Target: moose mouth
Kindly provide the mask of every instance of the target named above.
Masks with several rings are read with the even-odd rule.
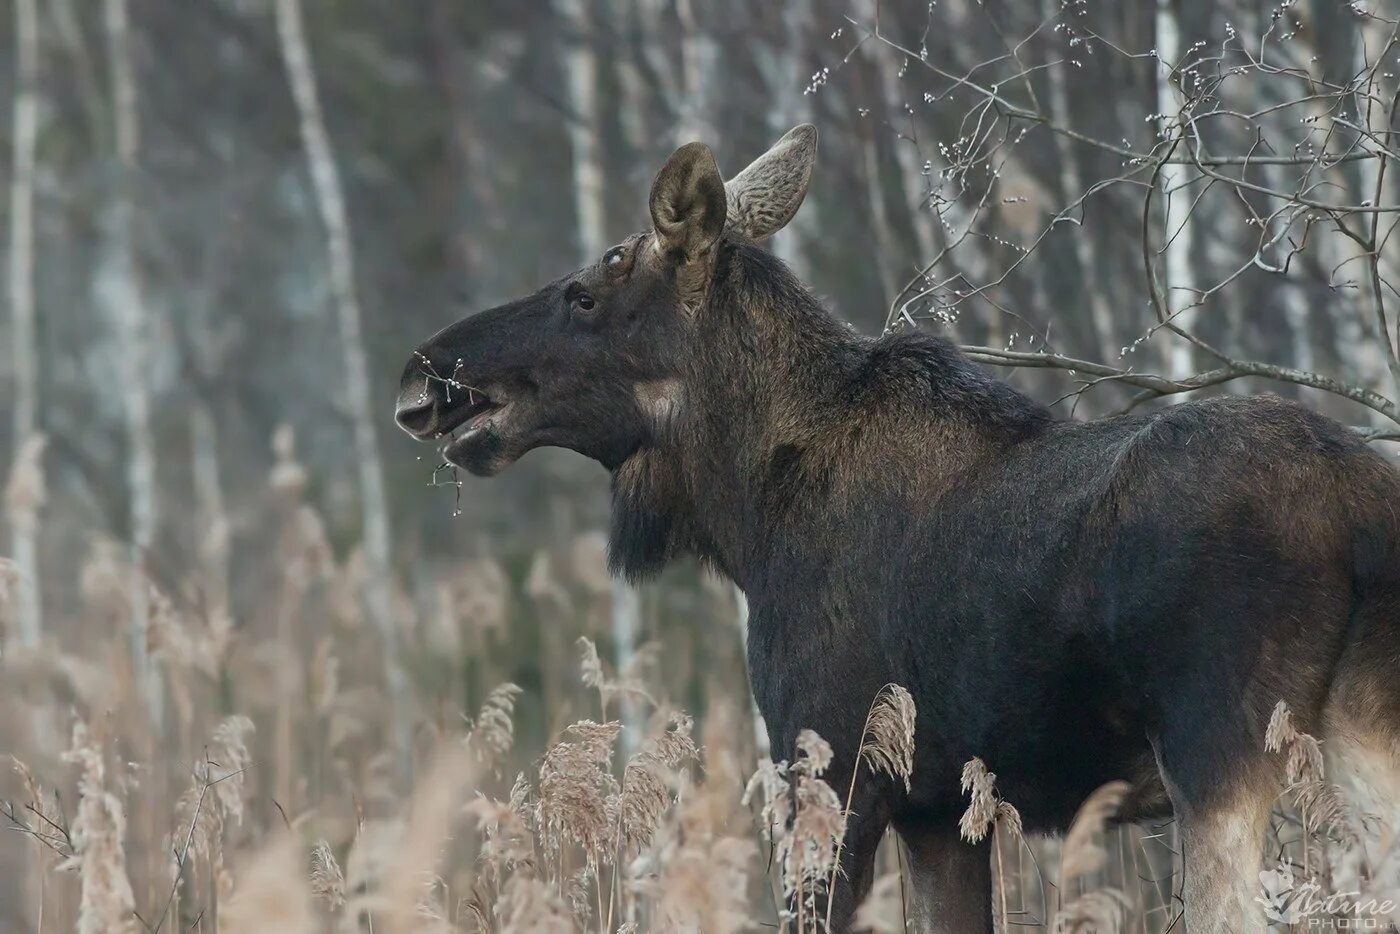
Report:
[[[473,452],[495,434],[495,430],[508,407],[508,402],[497,399],[478,389],[471,389],[468,403],[452,414],[450,424],[439,432],[439,437],[449,436],[439,448],[439,452],[447,461],[470,469],[474,460]]]
[[[458,409],[451,419],[451,423],[439,434],[444,434],[455,431],[464,425],[470,427],[484,421],[492,411],[496,411],[503,407],[503,403],[497,401],[484,391],[473,388],[467,390],[468,400],[466,405]]]

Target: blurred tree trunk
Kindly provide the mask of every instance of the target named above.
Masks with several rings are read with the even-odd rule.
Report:
[[[34,279],[34,232],[33,215],[35,156],[38,127],[38,34],[36,0],[15,0],[16,79],[13,112],[13,154],[10,204],[9,285],[12,325],[12,351],[14,366],[14,455],[16,468],[24,464],[25,446],[38,441],[38,348],[36,334]],[[12,485],[7,498],[12,554],[19,572],[17,618],[19,643],[29,647],[37,646],[43,632],[37,545],[37,517],[41,496],[32,495],[35,483],[43,478],[41,464],[32,465],[39,475]]]
[[[1372,139],[1390,141],[1395,140],[1391,109],[1376,98],[1383,90],[1378,86],[1386,73],[1385,66],[1376,64],[1382,57],[1393,53],[1394,33],[1386,19],[1368,15],[1356,34],[1353,68],[1357,75],[1366,74],[1374,68],[1380,72],[1364,103],[1365,114],[1357,113],[1358,122],[1370,131]],[[1360,294],[1367,296],[1362,307],[1369,305],[1377,356],[1384,360],[1389,372],[1391,392],[1400,390],[1400,327],[1392,333],[1385,304],[1386,288],[1361,286]],[[1364,280],[1370,275],[1369,264],[1377,264],[1375,282],[1387,284],[1394,281],[1392,266],[1395,251],[1381,248],[1390,235],[1380,231],[1381,214],[1372,214],[1356,223],[1360,231],[1374,246],[1377,255],[1361,260],[1364,270],[1357,277]],[[1376,158],[1360,162],[1360,188],[1358,200],[1362,203],[1384,204],[1395,203],[1388,193],[1395,185],[1394,171],[1387,172],[1387,159]],[[1332,239],[1348,241],[1342,248],[1353,255],[1364,250],[1348,238],[1337,236]],[[1393,95],[1387,92],[1383,99],[1388,102]],[[1356,107],[1363,106],[1359,99]]]
[[[1076,279],[1087,300],[1091,323],[1097,342],[1096,351],[1102,359],[1115,359],[1120,342],[1115,341],[1116,328],[1098,270],[1104,263],[1096,263],[1094,257],[1093,228],[1082,223],[1070,230],[1078,272]],[[1052,133],[1059,159],[1059,180],[1062,191],[1062,203],[1067,205],[1084,195],[1086,188],[1080,162],[1080,153],[1070,138],[1061,133]],[[1048,94],[1051,117],[1057,125],[1068,128],[1074,125],[1069,88],[1070,77],[1076,70],[1063,63],[1047,70]],[[1059,9],[1058,0],[1043,0],[1043,14],[1048,19],[1056,15]],[[1083,206],[1070,215],[1076,219],[1084,218],[1085,212]]]
[[[622,182],[630,188],[644,186],[651,180],[651,172],[658,166],[666,153],[661,152],[667,141],[655,130],[649,117],[657,99],[668,105],[666,89],[655,75],[649,71],[646,59],[649,48],[657,43],[654,31],[654,22],[645,9],[646,0],[607,0],[608,15],[623,38],[617,54],[613,60],[622,101],[619,123],[631,157],[636,160],[634,171],[627,173]]]
[[[87,41],[73,0],[49,0],[44,6],[58,40],[68,57],[65,63],[72,71],[71,77],[89,126],[98,139],[105,140],[105,126],[107,119],[107,109],[103,86],[96,69],[101,65],[101,56],[93,53]]]
[[[574,118],[569,127],[573,172],[573,187],[581,265],[596,263],[609,246],[607,239],[601,116],[599,106],[600,84],[599,61],[594,16],[589,0],[558,0],[556,7],[568,28],[566,66]],[[611,622],[615,666],[619,675],[630,667],[640,628],[641,607],[637,591],[623,579],[614,577],[612,581]],[[626,729],[623,738],[623,752],[629,755],[638,743],[640,723],[636,704],[627,698],[622,699],[621,716]]]
[[[903,284],[896,282],[897,274],[895,270],[899,239],[892,226],[885,194],[877,134],[884,108],[880,105],[880,110],[868,113],[858,123],[860,171],[866,186],[865,198],[874,246],[874,260],[877,281],[881,289],[881,301],[877,307],[885,308]],[[878,96],[866,94],[864,99],[871,100],[873,105],[879,106]]]
[[[884,100],[891,117],[891,126],[896,133],[892,149],[899,171],[896,188],[902,194],[914,240],[912,246],[916,265],[921,268],[935,257],[937,248],[934,218],[928,208],[929,200],[928,182],[921,163],[913,116],[902,90],[899,75],[903,63],[886,54],[887,61],[879,70],[884,93]],[[901,281],[895,287],[903,286]]]
[[[782,11],[783,30],[780,43],[770,45],[760,60],[773,103],[768,112],[768,126],[775,140],[796,125],[814,122],[813,96],[804,93],[805,68],[812,18],[812,0],[788,0]],[[810,273],[806,250],[816,229],[818,208],[809,194],[802,207],[786,227],[775,236],[772,243],[773,252],[788,265],[805,283]]]
[[[474,118],[468,84],[473,76],[462,50],[452,17],[454,0],[434,0],[429,10],[427,37],[432,79],[447,106],[446,128],[449,157],[446,161],[452,183],[466,196],[464,209],[452,210],[449,237],[449,269],[453,283],[469,283],[489,267],[491,261],[482,248],[496,232],[506,229],[488,158],[484,150],[482,133]]]
[[[217,324],[225,291],[238,267],[235,245],[243,243],[246,236],[244,206],[252,194],[252,184],[246,181],[230,185],[223,199],[222,219],[205,251],[200,286],[177,321],[171,321],[186,372],[189,419],[189,451],[196,508],[195,547],[199,559],[205,616],[210,626],[231,626],[230,519],[226,501],[223,465],[227,452],[222,451],[216,405],[229,371],[229,347]],[[224,152],[223,162],[232,163],[232,153]]]
[[[1310,309],[1302,286],[1303,264],[1300,257],[1295,257],[1286,276],[1277,277],[1272,284],[1275,299],[1282,313],[1288,336],[1288,365],[1310,372],[1317,368],[1312,335]],[[1267,165],[1264,172],[1264,185],[1282,191],[1290,190],[1297,185],[1296,172],[1291,174],[1287,165]],[[1281,265],[1293,245],[1286,238],[1269,261]],[[1238,312],[1230,317],[1236,328],[1243,323],[1244,315]],[[1306,398],[1314,392],[1302,386],[1299,393]],[[1282,218],[1279,223],[1288,222]],[[1271,210],[1266,204],[1265,211]]]
[[[143,694],[153,722],[159,728],[164,708],[159,674],[150,662],[148,643],[149,599],[146,566],[155,536],[157,517],[156,466],[149,379],[151,314],[145,302],[136,259],[135,200],[140,127],[127,0],[105,0],[104,15],[108,46],[117,177],[108,213],[103,249],[95,284],[99,304],[107,310],[120,340],[119,379],[126,424],[128,493],[130,497],[129,539],[131,546],[131,650],[134,675]]]
[[[208,401],[197,391],[190,410],[190,437],[192,470],[197,506],[199,539],[197,543],[205,592],[205,609],[210,625],[227,625],[230,614],[229,534],[230,524],[223,494],[217,426]]]
[[[607,248],[605,219],[604,176],[599,105],[599,66],[591,12],[587,0],[559,0],[556,6],[568,29],[566,59],[567,78],[573,114],[568,126],[572,158],[574,204],[581,265],[596,262]]]
[[[1192,192],[1183,186],[1190,179],[1185,166],[1168,164],[1161,167],[1160,178],[1163,202],[1164,231],[1161,249],[1165,258],[1162,293],[1166,311],[1181,329],[1190,330],[1195,314],[1181,311],[1195,299],[1189,289],[1191,278],[1192,231],[1191,226]],[[1157,60],[1157,111],[1163,124],[1171,124],[1170,132],[1181,132],[1175,125],[1175,117],[1182,110],[1184,98],[1172,72],[1182,56],[1180,0],[1157,0],[1155,23]],[[1168,353],[1167,368],[1169,376],[1180,378],[1191,375],[1195,370],[1192,344],[1173,336]],[[1174,153],[1174,158],[1183,157],[1190,140],[1183,140]]]
[[[658,133],[653,153],[663,158],[669,154],[675,143],[682,108],[683,82],[669,45],[663,38],[673,29],[663,21],[664,0],[631,0],[634,4],[637,27],[636,66],[639,77],[662,100],[664,116],[669,133]],[[628,93],[636,94],[639,89],[633,88]]]
[[[402,669],[394,613],[390,531],[387,501],[369,391],[370,381],[355,282],[353,251],[340,176],[325,126],[298,0],[277,0],[276,17],[280,48],[299,119],[301,136],[315,198],[327,239],[329,285],[336,310],[349,414],[353,426],[354,446],[362,501],[363,543],[366,566],[366,600],[368,615],[383,644],[386,683],[393,708],[391,715],[397,752],[406,757],[409,752],[407,683]]]
[[[711,139],[710,120],[707,91],[713,83],[711,79],[715,58],[714,39],[700,27],[693,0],[676,0],[676,12],[681,26],[680,49],[680,67],[681,85],[677,100],[676,146],[697,140],[706,141]]]

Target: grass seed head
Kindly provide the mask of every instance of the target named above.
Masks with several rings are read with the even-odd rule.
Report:
[[[515,703],[522,690],[517,684],[505,683],[490,691],[476,719],[467,719],[468,733],[465,742],[474,753],[481,764],[494,771],[508,754],[514,743],[514,726],[513,719]]]
[[[127,934],[136,930],[134,897],[127,871],[125,852],[126,817],[121,801],[109,788],[104,750],[90,735],[87,725],[80,719],[74,725],[71,749],[62,755],[65,761],[78,765],[80,772],[78,787],[80,799],[71,830],[74,855],[58,868],[78,870],[81,889],[77,931],[81,934]]]
[[[866,722],[861,753],[875,770],[885,772],[893,779],[903,782],[907,793],[910,789],[910,778],[913,770],[914,736],[916,709],[912,696],[904,687],[892,683],[884,686],[878,694]]]
[[[991,830],[997,817],[998,799],[995,792],[996,775],[988,770],[985,764],[980,758],[975,757],[964,764],[961,780],[962,791],[970,796],[969,804],[961,818],[959,825],[961,836],[969,842],[977,843],[983,840]]]
[[[313,847],[311,854],[310,879],[311,891],[313,895],[325,901],[333,912],[345,904],[345,877],[328,842],[320,838]]]

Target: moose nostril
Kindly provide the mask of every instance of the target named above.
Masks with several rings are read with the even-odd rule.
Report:
[[[427,393],[400,399],[396,408],[395,418],[400,427],[412,434],[421,436],[430,432],[436,420],[436,401]]]

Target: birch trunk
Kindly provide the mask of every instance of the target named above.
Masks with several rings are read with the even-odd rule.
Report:
[[[644,29],[645,18],[641,3],[636,0],[608,0],[606,10],[621,41],[612,59],[621,100],[619,122],[623,137],[629,148],[629,155],[637,161],[622,180],[628,187],[645,185],[650,176],[646,173],[668,154],[659,151],[659,135],[653,131],[648,118],[655,98],[665,99],[665,90],[648,78],[643,67],[645,54],[641,47],[651,40],[651,34]]]
[[[588,0],[558,0],[556,7],[569,32],[566,66],[574,118],[568,126],[572,158],[573,190],[581,264],[595,263],[608,248],[599,104],[599,65],[593,17]],[[640,626],[641,606],[636,590],[619,577],[612,580],[611,622],[614,650],[614,663],[619,676],[630,667]],[[632,700],[623,698],[621,716],[625,729],[622,740],[624,754],[629,755],[637,747],[641,725],[640,714]]]
[[[572,156],[573,192],[581,263],[594,263],[607,248],[605,221],[604,182],[599,124],[599,75],[592,20],[586,0],[558,0],[557,9],[570,31],[570,40],[565,58],[573,119],[567,125]]]
[[[679,96],[675,142],[677,146],[696,140],[704,141],[710,138],[707,99],[707,78],[713,67],[715,52],[712,39],[700,29],[693,0],[676,0],[676,11],[681,27],[680,51],[681,55],[681,87]]]
[[[157,513],[155,448],[151,422],[150,388],[147,383],[150,359],[150,313],[145,303],[136,262],[135,195],[140,123],[132,54],[127,0],[105,0],[104,16],[108,45],[114,133],[118,176],[108,214],[104,248],[95,282],[98,303],[105,308],[113,323],[121,350],[118,363],[119,389],[123,402],[127,447],[127,482],[130,499],[130,556],[131,652],[134,676],[145,699],[153,723],[159,728],[163,718],[163,700],[159,674],[152,666],[147,645],[148,595],[145,567],[155,536]]]
[[[1191,193],[1182,187],[1190,178],[1183,165],[1164,165],[1160,174],[1164,212],[1163,251],[1164,255],[1163,298],[1167,311],[1179,328],[1190,330],[1195,311],[1183,311],[1194,299],[1190,290],[1191,272],[1192,232],[1190,223]],[[1180,89],[1172,79],[1172,69],[1179,61],[1182,50],[1179,13],[1180,0],[1157,0],[1155,23],[1158,64],[1157,87],[1157,109],[1164,123],[1174,123],[1172,118],[1181,112],[1184,102]],[[1167,354],[1167,370],[1173,378],[1190,376],[1195,370],[1192,345],[1175,337]],[[1187,140],[1176,149],[1180,155],[1182,146],[1189,145]]]
[[[362,333],[361,314],[356,291],[353,252],[341,181],[325,125],[305,35],[300,0],[276,0],[276,17],[280,48],[297,112],[309,176],[327,241],[329,285],[336,312],[349,413],[362,502],[363,544],[366,567],[366,602],[369,618],[383,644],[386,685],[389,691],[396,752],[406,757],[410,749],[407,728],[407,686],[400,662],[397,631],[393,614],[391,548],[387,502],[369,390],[370,380]]]
[[[16,466],[21,463],[22,452],[36,435],[38,424],[38,351],[35,328],[33,207],[35,155],[38,127],[38,35],[36,0],[15,0],[16,86],[13,110],[13,163],[10,201],[9,296],[11,308],[14,379],[14,453]],[[10,503],[11,552],[19,572],[17,609],[18,639],[23,646],[35,647],[43,633],[37,546],[37,502],[28,503],[21,501]]]

